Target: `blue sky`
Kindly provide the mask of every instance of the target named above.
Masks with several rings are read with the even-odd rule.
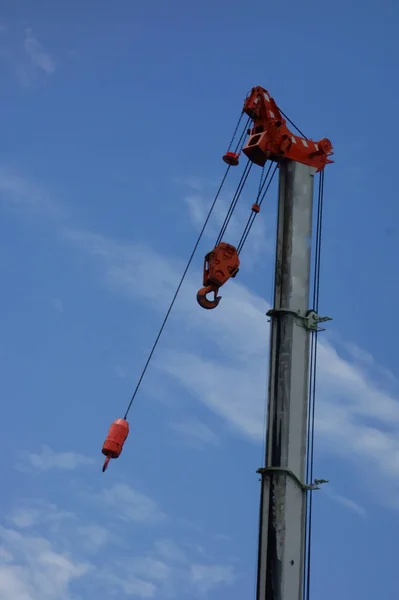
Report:
[[[315,598],[393,597],[397,588],[396,567],[399,495],[399,418],[397,364],[398,223],[396,145],[399,129],[394,117],[397,101],[398,9],[393,2],[286,2],[283,8],[252,1],[250,11],[242,2],[163,3],[53,2],[3,1],[0,17],[0,58],[2,134],[0,149],[0,265],[2,282],[0,355],[2,411],[0,431],[3,460],[0,541],[0,600],[88,600],[92,596],[147,599],[254,598],[259,490],[256,470],[262,463],[268,336],[267,311],[271,297],[276,189],[272,189],[244,250],[239,277],[227,284],[218,310],[202,311],[195,302],[204,254],[209,250],[238,175],[233,173],[193,264],[130,417],[131,432],[122,457],[103,476],[101,446],[109,424],[123,412],[225,168],[221,160],[249,88],[261,84],[309,137],[332,139],[335,163],[326,169],[321,312],[335,318],[321,338],[318,383],[315,475],[331,482],[315,495],[312,591]],[[254,199],[250,189],[243,197],[226,239],[234,244]]]

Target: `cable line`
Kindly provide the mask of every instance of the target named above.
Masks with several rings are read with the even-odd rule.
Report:
[[[265,185],[273,163],[270,163],[268,171],[259,190],[258,197],[255,203],[252,208],[252,211],[249,217],[243,233],[236,250],[240,254],[243,248],[247,238],[250,232],[257,214],[260,212],[260,208],[273,180],[279,164],[276,164],[272,174],[263,192],[262,191]],[[259,199],[260,192],[262,194]]]
[[[227,168],[221,183],[211,206],[199,235],[191,253],[178,285],[155,340],[143,369],[126,410],[124,416],[125,421],[131,408],[153,355],[171,312],[183,283],[194,256],[210,218],[220,194],[230,169],[230,164]]]
[[[315,410],[316,399],[318,332],[317,329],[311,333],[310,361],[309,390],[308,436],[307,441],[307,467],[306,472],[307,484],[313,484],[314,452]],[[315,252],[313,290],[313,308],[317,315],[319,306],[321,253],[323,205],[324,197],[324,170],[319,174],[318,203],[317,208]],[[313,494],[311,490],[307,496],[307,513],[306,548],[306,557],[304,579],[304,600],[310,600],[311,566],[311,546],[312,524]]]

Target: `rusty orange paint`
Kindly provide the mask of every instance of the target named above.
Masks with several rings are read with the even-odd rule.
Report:
[[[110,459],[114,459],[119,457],[129,433],[129,423],[124,419],[117,419],[111,424],[105,441],[102,448],[102,452],[106,457],[103,467],[103,472],[105,471],[109,463]]]

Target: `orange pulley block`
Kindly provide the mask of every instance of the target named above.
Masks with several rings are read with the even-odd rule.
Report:
[[[234,152],[229,151],[225,153],[223,157],[223,161],[227,164],[231,166],[237,166],[239,163],[239,154]]]
[[[217,295],[220,287],[231,278],[236,276],[239,270],[240,263],[237,251],[235,247],[222,241],[221,243],[205,256],[203,282],[204,287],[199,290],[197,294],[197,301],[200,306],[206,309],[212,309],[218,306],[221,297]],[[208,293],[214,293],[214,299],[210,301],[207,297]]]
[[[129,423],[124,419],[117,419],[111,424],[105,441],[102,448],[102,452],[106,457],[102,470],[104,472],[107,468],[111,458],[114,459],[119,457],[129,433]]]

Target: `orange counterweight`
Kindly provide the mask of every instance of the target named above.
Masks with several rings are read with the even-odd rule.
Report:
[[[106,470],[111,458],[114,459],[119,457],[129,433],[129,423],[124,419],[117,419],[111,424],[105,441],[102,448],[102,452],[106,457],[102,471]]]

